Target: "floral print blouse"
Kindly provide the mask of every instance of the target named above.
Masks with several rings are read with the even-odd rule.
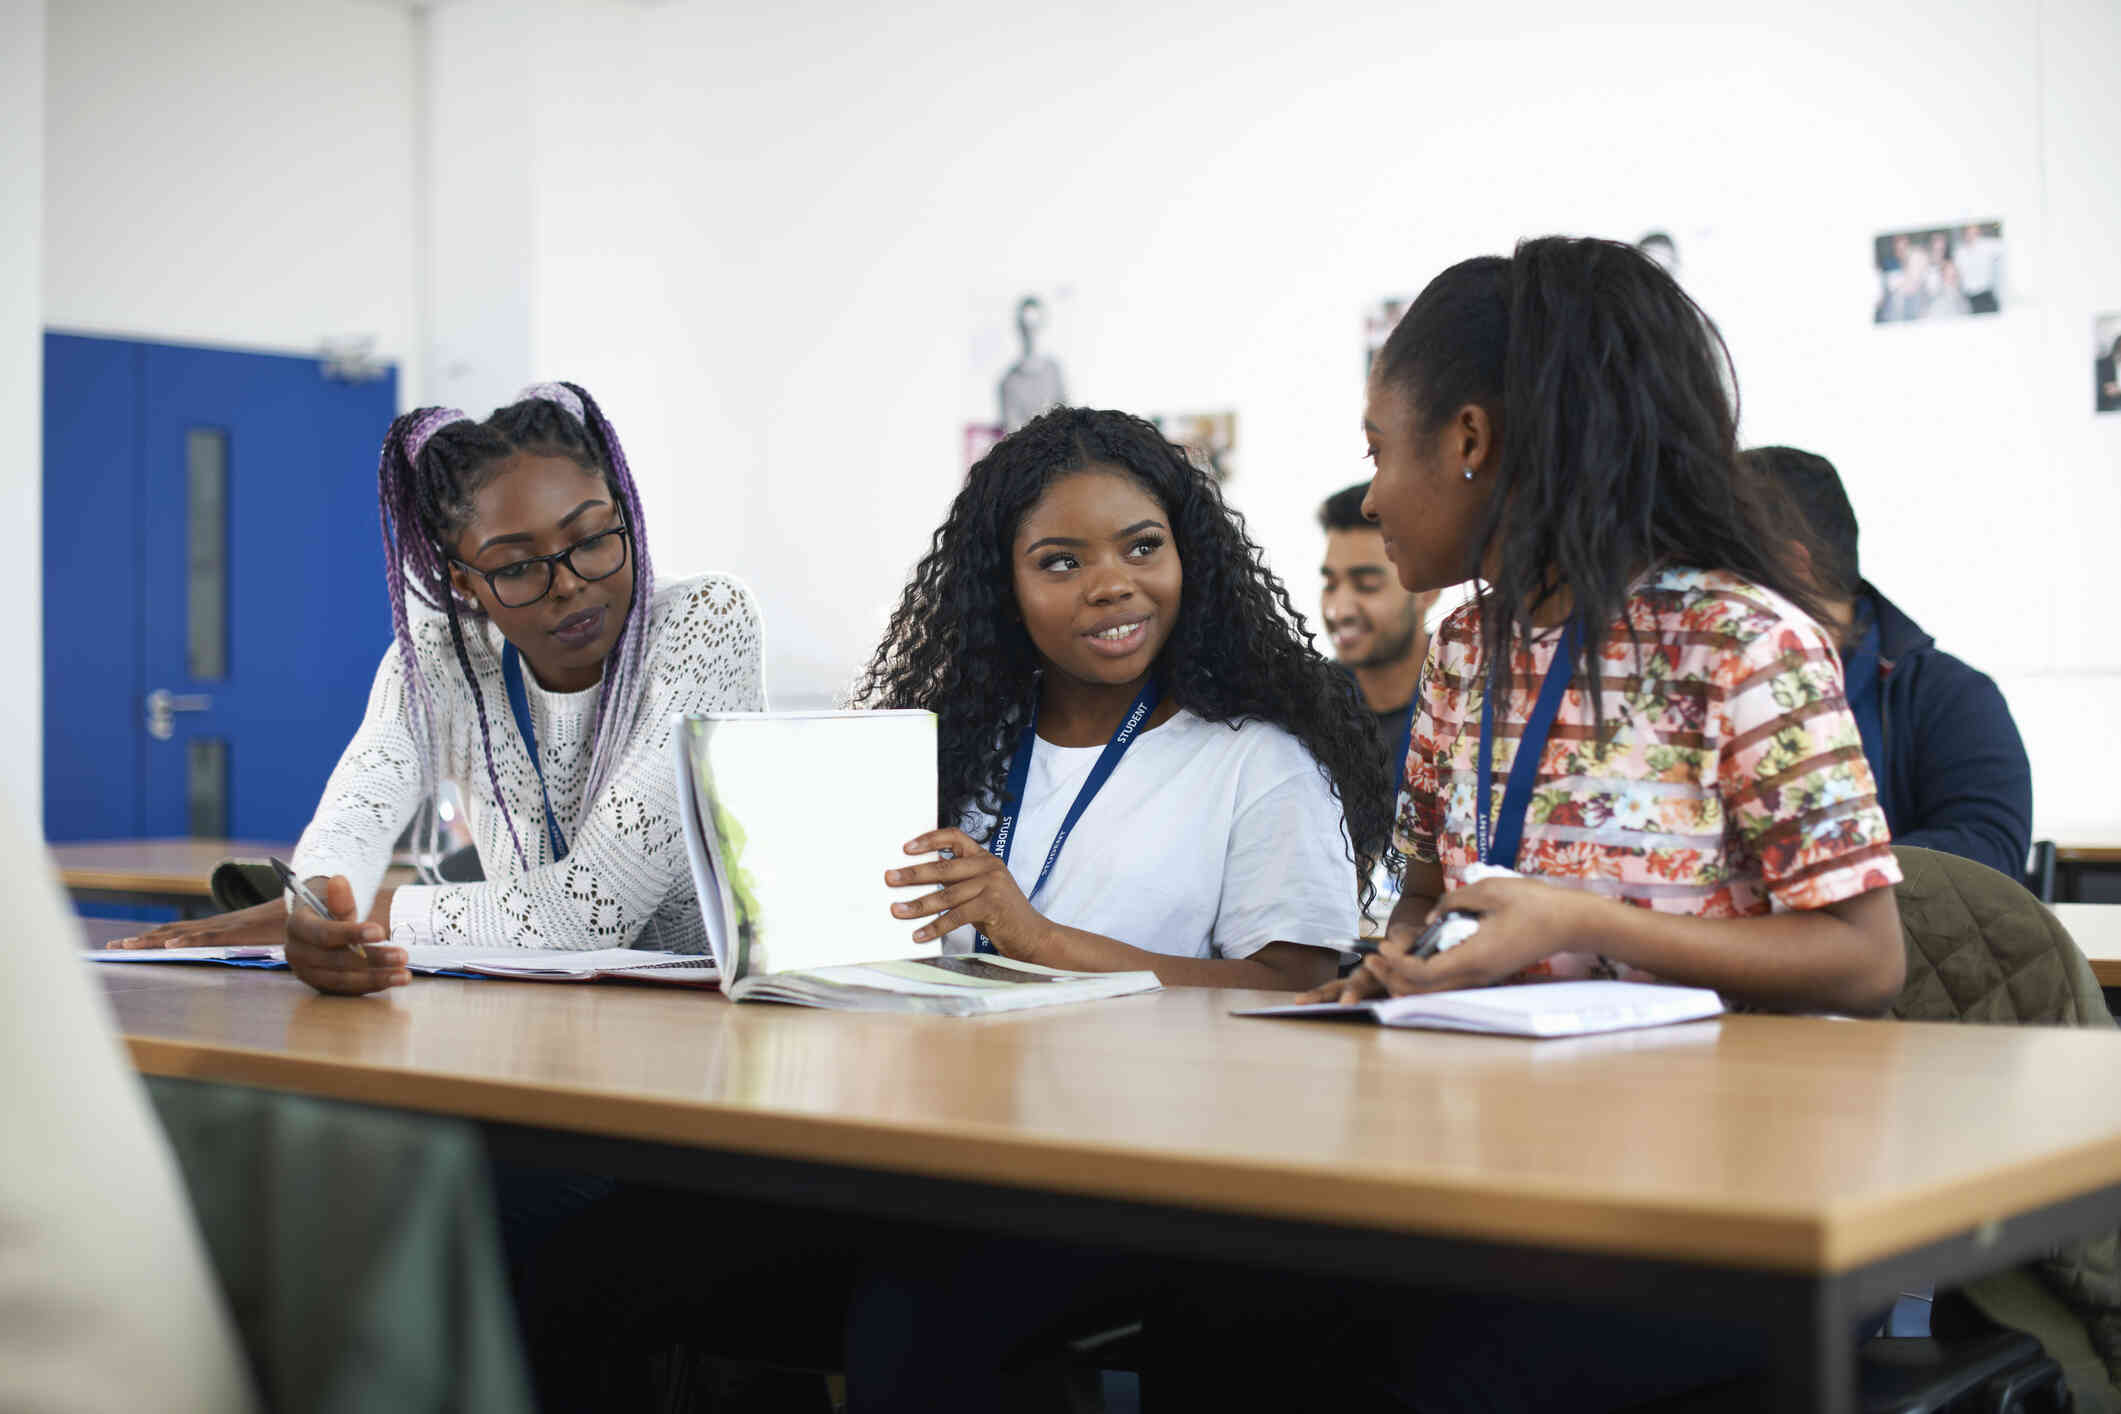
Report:
[[[1662,911],[1724,918],[1818,908],[1896,883],[1901,877],[1832,643],[1818,625],[1781,597],[1728,572],[1667,568],[1638,582],[1623,620],[1609,627],[1601,657],[1603,732],[1594,720],[1588,678],[1578,669],[1543,751],[1515,866],[1519,872]],[[1449,889],[1477,857],[1474,818],[1482,703],[1488,685],[1475,603],[1444,620],[1424,669],[1394,834],[1396,846],[1414,860],[1441,863]],[[1561,635],[1558,628],[1512,650],[1505,701],[1498,701],[1491,783],[1496,814],[1525,722]],[[1605,977],[1651,980],[1646,974],[1591,955],[1562,953],[1529,970],[1524,979]]]

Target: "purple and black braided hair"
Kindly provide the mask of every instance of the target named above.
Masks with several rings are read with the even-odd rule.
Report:
[[[489,781],[523,869],[528,870],[528,856],[499,784],[486,705],[471,660],[461,620],[478,612],[452,592],[447,548],[471,518],[473,497],[493,478],[503,460],[520,451],[562,456],[602,475],[627,518],[635,560],[635,589],[624,625],[605,664],[585,798],[593,802],[615,769],[645,691],[645,626],[655,587],[640,500],[619,440],[592,397],[576,384],[542,383],[528,388],[481,423],[452,408],[424,407],[397,417],[386,436],[379,463],[379,502],[394,633],[406,680],[408,713],[421,758],[423,788],[431,801],[441,778],[433,689],[420,666],[410,626],[411,599],[447,616],[457,660],[472,693]]]

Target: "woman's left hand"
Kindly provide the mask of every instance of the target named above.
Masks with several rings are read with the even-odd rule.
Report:
[[[1430,922],[1453,910],[1480,914],[1478,931],[1458,946],[1424,961],[1391,944],[1365,959],[1364,968],[1394,996],[1484,986],[1500,982],[1557,953],[1576,949],[1587,907],[1599,901],[1583,893],[1527,878],[1485,880],[1445,894],[1430,912]]]
[[[1032,907],[1004,863],[960,829],[941,829],[921,835],[904,846],[910,855],[948,850],[952,857],[886,871],[885,881],[893,886],[941,885],[934,893],[892,905],[892,913],[900,919],[934,918],[911,935],[915,943],[928,943],[961,926],[976,926],[1002,954],[1023,961],[1037,961],[1052,924]]]

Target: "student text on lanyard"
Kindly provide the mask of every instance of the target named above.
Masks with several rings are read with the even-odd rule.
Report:
[[[1061,823],[1033,885],[1026,892],[1027,901],[1035,902],[1073,828],[1116,768],[1120,760],[1160,701],[1160,686],[1153,676],[1144,686],[1096,761]],[[1037,712],[1035,704],[1030,721],[1023,731],[1008,774],[1003,801],[989,849],[1006,866],[1028,782],[1031,761],[1035,749]],[[976,934],[976,952],[993,953],[997,950],[983,932]]]
[[[567,852],[567,844],[556,818],[546,782],[530,712],[520,654],[511,641],[504,646],[502,654],[504,680],[512,713],[540,786],[548,841],[554,861],[564,858]]]
[[[1492,774],[1495,700],[1498,690],[1506,691],[1507,675],[1491,669],[1483,697],[1475,811],[1476,845],[1480,863],[1515,870],[1531,792],[1551,729],[1572,676],[1579,636],[1577,623],[1572,619],[1564,630],[1521,735],[1505,787],[1499,822],[1491,830]],[[1502,665],[1507,665],[1508,644]]]

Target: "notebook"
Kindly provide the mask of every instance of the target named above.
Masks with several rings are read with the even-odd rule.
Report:
[[[1234,1015],[1294,1018],[1365,1018],[1388,1026],[1462,1031],[1537,1038],[1578,1036],[1674,1024],[1717,1016],[1725,1010],[1721,998],[1714,990],[1610,980],[1582,980],[1459,990],[1392,998],[1372,1002],[1274,1006],[1235,1011]]]
[[[729,998],[837,1009],[973,1016],[1156,990],[1154,972],[1069,973],[993,955],[945,957],[940,940],[923,946],[910,940],[920,921],[896,918],[889,910],[894,901],[927,893],[932,885],[895,889],[882,881],[885,870],[911,863],[903,844],[937,818],[936,717],[926,710],[715,714],[682,718],[673,734],[682,826],[708,938]]]
[[[506,948],[406,946],[407,970],[417,974],[552,981],[582,981],[616,978],[692,986],[717,986],[720,975],[711,958],[662,951],[610,949],[573,952]],[[279,946],[246,946],[125,950],[97,949],[83,953],[90,961],[108,963],[214,963],[245,967],[286,968]]]

